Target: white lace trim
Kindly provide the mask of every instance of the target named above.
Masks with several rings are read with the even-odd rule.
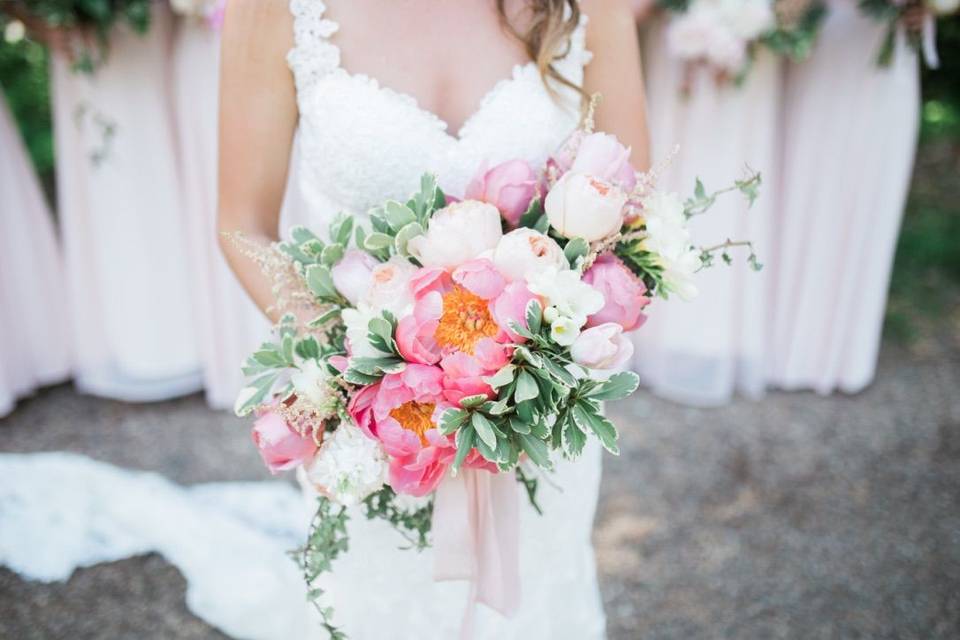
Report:
[[[287,62],[294,75],[298,96],[304,94],[320,80],[340,66],[340,49],[328,40],[339,28],[339,23],[323,17],[327,6],[322,0],[290,0],[290,10],[293,16],[294,44],[287,56]]]

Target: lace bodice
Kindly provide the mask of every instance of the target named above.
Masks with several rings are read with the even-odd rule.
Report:
[[[412,96],[381,86],[375,78],[349,72],[340,66],[340,51],[334,41],[339,25],[325,16],[326,5],[320,0],[290,0],[294,19],[294,46],[287,58],[295,78],[300,115],[297,170],[301,191],[315,223],[340,210],[361,214],[387,199],[406,199],[417,187],[421,173],[435,172],[446,193],[460,197],[473,174],[485,162],[494,164],[518,157],[539,166],[576,126],[579,118],[579,96],[569,88],[556,86],[556,98],[547,90],[534,63],[515,65],[511,76],[496,83],[458,132],[451,132],[442,118],[420,106]],[[583,66],[591,57],[585,46],[585,18],[574,33],[567,54],[556,63],[557,70],[573,83],[582,83]]]

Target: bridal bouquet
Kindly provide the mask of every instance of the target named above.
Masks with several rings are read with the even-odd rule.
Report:
[[[867,15],[888,25],[877,58],[878,64],[883,67],[889,66],[892,62],[896,46],[897,32],[902,29],[910,46],[922,53],[927,66],[931,68],[939,68],[939,58],[936,47],[936,19],[956,14],[960,8],[960,0],[859,0],[860,9]]]
[[[702,64],[716,71],[720,77],[731,78],[738,82],[743,80],[759,48],[765,47],[777,54],[799,60],[808,56],[826,9],[821,0],[660,0],[659,5],[675,14],[668,27],[667,38],[669,50],[677,58],[691,64]]]
[[[315,581],[347,547],[347,506],[360,505],[366,517],[386,519],[416,548],[452,544],[429,534],[443,507],[443,493],[456,479],[501,497],[487,502],[495,509],[517,509],[508,496],[521,484],[536,508],[537,468],[549,472],[556,456],[577,459],[590,437],[614,454],[618,453],[617,428],[602,412],[602,402],[628,397],[639,386],[636,374],[623,371],[634,351],[627,333],[641,327],[653,298],[696,296],[695,272],[740,243],[729,241],[703,250],[692,246],[686,220],[708,209],[720,192],[709,194],[698,181],[695,196],[685,202],[676,195],[655,190],[651,175],[637,174],[628,163],[629,151],[610,135],[583,130],[575,133],[539,171],[518,159],[482,169],[458,200],[443,193],[432,176],[424,175],[418,192],[405,202],[388,201],[369,212],[369,227],[353,216],[341,215],[331,223],[325,238],[301,226],[267,253],[249,250],[275,281],[278,309],[290,311],[278,326],[276,338],[251,355],[244,369],[252,380],[237,400],[237,414],[257,416],[252,435],[266,464],[274,472],[292,469],[322,497],[307,543],[297,554],[314,599],[322,594]],[[751,175],[725,191],[739,190],[753,202],[760,175]],[[344,637],[331,623],[330,609],[319,607],[330,635]],[[504,611],[511,605],[487,593],[487,603]],[[495,544],[502,536],[458,544]]]

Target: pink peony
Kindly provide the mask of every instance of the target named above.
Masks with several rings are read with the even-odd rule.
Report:
[[[642,281],[638,278],[615,256],[607,254],[596,261],[594,265],[584,274],[583,281],[592,286],[604,296],[605,303],[602,309],[588,318],[587,326],[591,327],[606,323],[615,323],[621,326],[626,333],[641,327],[647,317],[641,312],[650,301],[646,294],[646,288]]]
[[[373,256],[363,251],[351,250],[346,252],[344,256],[331,270],[331,275],[336,288],[353,306],[357,306],[360,300],[364,299],[371,288],[373,271],[380,263]]]
[[[289,426],[282,416],[273,411],[268,411],[259,417],[255,422],[252,432],[253,440],[264,462],[272,474],[277,474],[283,471],[289,470],[306,463],[314,456],[318,448],[312,438],[302,436]]]
[[[440,348],[434,337],[442,310],[442,295],[435,291],[431,291],[419,299],[414,306],[412,314],[404,317],[399,321],[396,331],[395,337],[400,353],[406,361],[426,365],[436,364],[441,358]]]
[[[490,260],[481,258],[463,264],[453,271],[452,276],[453,281],[481,298],[488,300],[495,298],[503,291],[506,281]]]
[[[482,201],[494,205],[511,226],[516,226],[536,193],[537,175],[524,160],[511,160],[496,166],[488,170],[484,169],[471,181],[466,190],[465,199]]]
[[[525,283],[520,281],[510,283],[491,305],[491,311],[496,322],[513,342],[524,342],[526,339],[512,331],[510,327],[511,323],[515,322],[524,328],[528,328],[526,317],[526,307],[530,300],[538,297],[529,291]]]
[[[379,383],[362,388],[350,399],[347,410],[353,421],[367,436],[375,439],[377,438],[376,427],[373,416],[372,405],[376,397],[379,390]]]
[[[507,364],[510,359],[507,348],[488,338],[478,342],[473,355],[460,351],[445,355],[440,365],[444,373],[443,381],[444,395],[447,401],[457,404],[465,397],[482,394],[492,399],[494,395],[492,388],[481,378],[491,375]]]
[[[631,150],[627,147],[623,146],[614,135],[598,132],[584,136],[580,142],[577,152],[570,169],[574,172],[587,174],[613,183],[626,192],[632,191],[636,184],[636,172],[629,162]]]
[[[587,368],[591,378],[600,380],[604,380],[625,368],[633,354],[634,349],[632,341],[624,334],[621,326],[614,323],[607,323],[584,330],[576,339],[571,347],[571,356],[574,362]]]

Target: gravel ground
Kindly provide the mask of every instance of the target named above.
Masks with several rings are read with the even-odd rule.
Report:
[[[645,639],[786,638],[954,639],[960,636],[960,384],[960,348],[948,339],[947,346],[917,354],[887,346],[875,386],[854,397],[775,393],[758,402],[740,401],[722,409],[698,410],[675,406],[645,394],[610,407],[622,430],[623,456],[607,460],[595,535],[611,640]],[[0,423],[0,451],[74,451],[121,466],[159,471],[180,483],[266,479],[243,424],[231,416],[208,411],[199,397],[152,405],[129,405],[78,396],[66,385],[43,392]],[[186,611],[183,577],[160,557],[151,555],[83,569],[63,584],[34,584],[0,568],[0,638],[225,638]]]

